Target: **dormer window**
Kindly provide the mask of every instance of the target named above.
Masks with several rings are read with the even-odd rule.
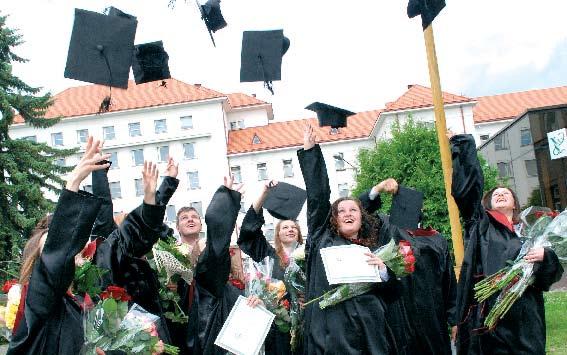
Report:
[[[335,135],[339,133],[339,129],[337,128],[331,128],[329,133],[331,134],[329,135]]]
[[[260,144],[261,142],[261,141],[257,134],[255,134],[252,140],[252,144]]]

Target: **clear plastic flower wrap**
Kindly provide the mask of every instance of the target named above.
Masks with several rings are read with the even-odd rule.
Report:
[[[292,351],[296,350],[298,345],[302,342],[303,334],[303,308],[299,301],[305,296],[306,277],[305,268],[305,251],[303,246],[300,246],[293,252],[290,258],[289,263],[284,272],[284,282],[291,299],[291,303],[289,311],[291,322],[290,336],[291,335],[290,343]]]

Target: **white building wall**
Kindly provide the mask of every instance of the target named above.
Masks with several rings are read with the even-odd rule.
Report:
[[[259,107],[241,108],[237,108],[232,110],[227,114],[229,123],[234,122],[240,125],[239,121],[243,122],[243,126],[238,126],[241,128],[246,128],[250,127],[263,126],[268,124],[268,117],[266,109],[261,106]]]
[[[476,130],[479,136],[484,136],[488,135],[488,139],[481,140],[481,144],[493,136],[513,121],[512,118],[508,120],[497,121],[493,122],[481,123],[476,124]]]

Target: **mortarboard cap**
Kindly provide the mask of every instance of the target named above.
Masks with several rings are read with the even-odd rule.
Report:
[[[407,13],[409,18],[412,18],[418,15],[421,15],[423,31],[432,23],[435,18],[446,5],[444,0],[409,0],[407,8]]]
[[[201,5],[199,4],[198,0],[196,0],[199,9],[203,20],[204,21],[214,46],[216,46],[212,33],[227,26],[227,24],[222,15],[220,8],[220,0],[208,0],[205,4]]]
[[[108,17],[109,16],[119,16],[128,19],[132,20],[136,20],[136,17],[132,15],[126,13],[114,7],[110,6],[107,10]]]
[[[263,81],[268,89],[273,93],[271,86],[271,82],[275,80],[281,80],[281,74],[282,56],[286,53],[289,48],[290,42],[288,38],[284,37],[283,30],[271,30],[267,31],[243,31],[241,58],[240,82],[248,82]]]
[[[68,78],[92,83],[124,88],[128,88],[128,79],[132,58],[132,53],[134,46],[134,40],[137,24],[137,20],[123,16],[115,15],[109,16],[81,9],[75,9],[75,17],[64,76]]]
[[[418,224],[420,220],[424,196],[422,192],[399,185],[398,192],[393,197],[390,215],[389,222],[400,228],[413,230],[418,228]]]
[[[169,56],[164,49],[162,41],[158,41],[144,44],[136,45],[134,51],[132,67],[136,84],[138,84],[171,78],[168,63]]]
[[[322,103],[318,102],[315,102],[306,107],[307,110],[313,111],[317,113],[317,117],[319,121],[319,126],[331,126],[332,128],[347,127],[347,117],[355,114],[356,113],[346,110]]]
[[[278,184],[269,189],[266,199],[263,205],[273,217],[283,220],[296,220],[306,200],[306,191],[296,186],[282,182],[278,182]]]

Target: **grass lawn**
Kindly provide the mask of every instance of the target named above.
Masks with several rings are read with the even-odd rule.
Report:
[[[567,355],[567,291],[556,291],[554,292],[549,292],[545,294],[545,304],[546,322],[547,326],[546,330],[547,334],[546,352],[550,354],[558,354]]]

